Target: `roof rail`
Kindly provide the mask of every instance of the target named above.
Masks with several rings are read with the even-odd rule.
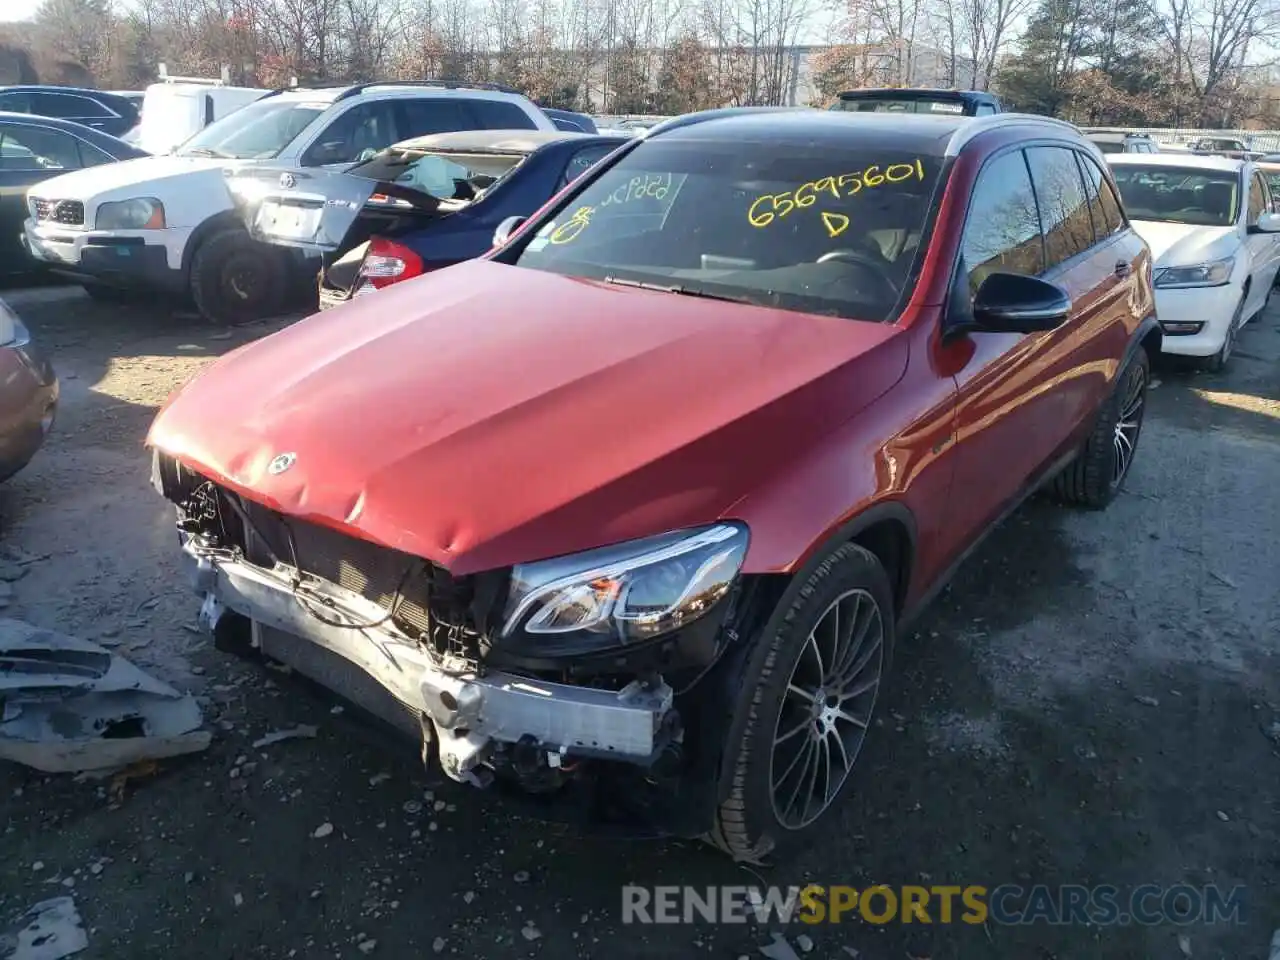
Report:
[[[433,79],[418,80],[387,80],[362,82],[349,87],[336,98],[335,102],[357,96],[372,88],[383,87],[430,87],[446,89],[476,89],[522,95],[520,91],[502,84],[483,82],[473,82],[462,80],[445,78]]]
[[[708,121],[728,117],[774,112],[786,112],[809,111],[814,108],[797,106],[762,106],[748,107],[744,106],[710,109],[682,115],[659,122],[653,126],[642,129],[637,139],[649,138],[663,132],[694,125]]]
[[[977,136],[989,130],[1012,125],[1025,124],[1047,126],[1063,131],[1069,131],[1079,136],[1083,136],[1083,131],[1076,125],[1061,119],[1032,114],[1014,113],[1003,113],[969,119],[956,130],[949,141],[946,151],[947,156],[956,156],[962,147]]]

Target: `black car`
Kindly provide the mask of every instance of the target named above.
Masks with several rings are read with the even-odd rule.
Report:
[[[71,171],[132,158],[147,156],[145,152],[116,138],[73,122],[14,113],[0,113],[0,273],[25,273],[35,268],[22,245],[23,222],[27,217],[26,195],[28,188],[39,182]]]
[[[42,85],[0,86],[0,112],[17,113],[72,121],[120,138],[138,124],[140,115],[138,108],[124,96],[91,89]]]
[[[983,116],[1005,112],[996,95],[984,91],[925,88],[868,88],[841,92],[830,110],[857,112],[892,112],[974,116]]]

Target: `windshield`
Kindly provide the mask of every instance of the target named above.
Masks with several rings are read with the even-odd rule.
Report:
[[[857,98],[841,99],[831,108],[835,110],[859,112],[896,112],[958,115],[964,113],[964,106],[961,102],[951,99],[940,99],[936,100],[911,98],[906,99],[885,97],[876,98]]]
[[[516,261],[522,266],[593,279],[656,284],[683,293],[722,297],[767,306],[875,321],[889,320],[909,282],[938,177],[941,158],[876,150],[845,150],[777,141],[735,144],[682,140],[644,142],[594,180],[531,239]]]
[[[321,104],[306,104],[296,101],[271,98],[246,105],[209,125],[185,142],[176,152],[182,156],[208,156],[239,159],[270,159],[278,155],[305,128],[327,108]]]
[[[1236,220],[1240,196],[1239,175],[1234,172],[1158,166],[1117,165],[1112,168],[1129,219],[1209,226],[1231,226]]]

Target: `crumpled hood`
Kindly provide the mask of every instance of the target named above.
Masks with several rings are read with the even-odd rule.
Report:
[[[221,182],[223,168],[229,162],[213,158],[166,156],[148,156],[111,164],[105,164],[61,175],[41,182],[30,189],[30,196],[53,199],[75,199],[85,201],[104,201],[154,195],[154,191],[139,193],[139,185],[170,190],[172,183],[180,189],[190,189],[189,183],[174,184],[178,181],[208,178],[215,182]]]
[[[204,474],[270,507],[432,560],[459,574],[562,554],[713,520],[898,381],[907,365],[907,339],[894,327],[599,284],[485,261],[472,261],[398,285],[303,321],[220,359],[173,397],[154,423],[147,441]],[[267,464],[285,452],[296,457],[291,467],[273,476]]]
[[[1223,258],[1232,255],[1241,243],[1235,227],[1202,226],[1150,221],[1133,221],[1133,226],[1138,235],[1150,246],[1156,267],[1189,265]]]

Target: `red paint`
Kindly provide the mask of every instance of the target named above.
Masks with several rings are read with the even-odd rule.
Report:
[[[1024,337],[979,333],[943,340],[944,307],[972,185],[983,159],[1012,135],[995,130],[974,141],[953,167],[913,297],[897,324],[871,324],[599,284],[482,260],[450,267],[304,321],[221,360],[187,386],[158,416],[148,441],[203,473],[271,507],[436,561],[459,575],[727,518],[743,520],[752,530],[747,572],[791,571],[823,548],[841,525],[876,505],[895,501],[912,513],[919,535],[906,603],[911,606],[1046,466],[1083,439],[1138,322],[1153,311],[1146,249],[1132,233],[1121,234],[1057,277],[1071,292],[1079,313],[1058,330]],[[280,476],[267,476],[266,463],[283,451],[297,454],[296,466]],[[1110,275],[1118,256],[1135,263],[1131,281]]]

